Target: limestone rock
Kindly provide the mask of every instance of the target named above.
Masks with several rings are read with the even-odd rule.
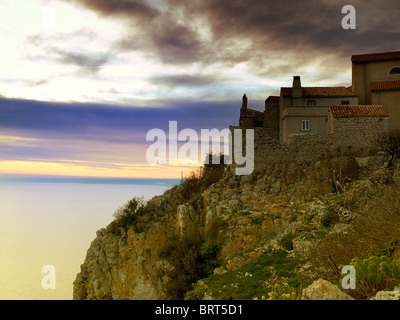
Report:
[[[160,246],[164,242],[166,231],[162,224],[155,224],[144,233],[136,234],[131,226],[126,233],[126,239],[105,230],[101,230],[89,248],[84,262],[81,266],[81,271],[74,282],[73,300],[142,300],[164,299],[166,294],[164,289],[167,279],[166,275],[171,266],[166,261],[161,259],[159,255]]]
[[[381,291],[377,292],[375,296],[370,299],[371,300],[400,300],[400,287],[395,287],[394,290],[390,291]]]
[[[322,279],[318,279],[320,280],[315,281],[308,287],[302,291],[302,295],[301,300],[355,300],[345,293],[340,290],[339,288],[328,281]]]

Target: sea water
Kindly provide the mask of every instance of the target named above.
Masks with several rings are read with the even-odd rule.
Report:
[[[179,183],[179,180],[167,179],[110,179],[88,178],[0,178],[0,299],[21,300],[67,300],[72,299],[73,289],[73,282],[85,258],[87,249],[96,236],[96,231],[107,226],[113,219],[114,212],[120,207],[135,196],[149,199],[156,195],[162,194],[166,190]],[[42,272],[43,266],[53,266],[55,273],[55,289],[44,287],[41,282],[48,274]]]

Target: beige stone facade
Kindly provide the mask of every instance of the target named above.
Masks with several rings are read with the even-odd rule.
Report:
[[[243,97],[239,123],[240,128],[256,128],[270,140],[283,144],[290,144],[293,140],[293,135],[315,137],[315,135],[344,134],[345,123],[357,123],[358,130],[352,130],[351,126],[347,126],[348,136],[360,136],[374,132],[376,125],[381,130],[400,129],[400,51],[394,52],[358,55],[353,55],[351,59],[352,63],[352,87],[302,87],[300,76],[294,76],[292,86],[280,88],[280,96],[271,96],[266,99],[264,112],[247,108],[247,95]],[[385,119],[380,122],[374,117],[362,117],[355,115],[345,120],[328,120],[331,106],[359,106],[380,106],[387,112],[387,116],[377,118]],[[331,128],[336,126],[336,130]]]
[[[280,141],[287,144],[290,134],[325,134],[327,129],[327,120],[330,105],[335,104],[341,104],[345,105],[352,104],[358,104],[358,98],[350,89],[343,87],[302,87],[300,76],[293,76],[293,86],[281,88],[280,111]]]
[[[385,108],[381,105],[354,105],[352,106],[330,106],[327,129],[328,133],[334,137],[337,144],[352,146],[368,147],[375,144],[380,133],[388,132],[389,122],[389,118]]]
[[[384,106],[390,116],[389,125],[390,129],[400,129],[400,51],[389,52],[370,54],[352,55],[352,86],[353,90],[359,97],[359,104],[379,104]]]

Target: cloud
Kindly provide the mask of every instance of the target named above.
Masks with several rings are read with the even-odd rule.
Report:
[[[44,85],[48,83],[48,80],[44,79],[43,80],[35,81],[29,81],[28,86],[30,87],[34,87]]]
[[[352,53],[399,49],[394,37],[400,30],[400,26],[396,23],[400,10],[400,5],[395,1],[340,1],[312,0],[302,1],[292,0],[276,1],[254,0],[218,1],[208,0],[188,2],[184,0],[170,0],[165,2],[164,7],[155,7],[144,1],[112,1],[76,0],[79,4],[108,17],[121,17],[129,19],[127,32],[116,43],[119,50],[147,50],[157,59],[166,64],[184,65],[190,63],[199,63],[205,66],[215,64],[231,66],[241,62],[247,62],[252,71],[257,70],[266,74],[271,68],[271,59],[292,59],[293,62],[312,64],[314,58],[327,54],[336,60],[345,61]],[[347,4],[353,4],[357,10],[357,30],[346,31],[341,28],[342,13],[341,8]],[[284,67],[288,64],[281,62]]]
[[[207,0],[197,1],[177,0],[78,0],[68,1],[62,0],[54,3],[55,29],[33,28],[32,33],[26,33],[21,46],[20,59],[10,49],[8,61],[14,62],[3,68],[3,94],[12,97],[26,97],[43,100],[115,102],[136,105],[139,100],[144,105],[151,100],[180,97],[184,99],[205,97],[215,99],[223,97],[231,99],[229,94],[244,90],[257,90],[257,100],[268,96],[272,83],[277,88],[290,80],[293,74],[301,74],[305,79],[313,79],[307,85],[333,85],[351,80],[350,55],[358,53],[398,50],[397,34],[400,30],[397,20],[400,11],[398,2],[385,0],[379,2],[368,0],[335,1],[321,0],[296,1],[292,0],[247,0],[223,1]],[[341,7],[346,4],[353,4],[357,11],[357,30],[343,30],[341,26]],[[18,70],[19,84],[6,83],[10,74],[17,75],[13,70]]]
[[[220,81],[221,80],[217,75],[213,76],[199,75],[190,75],[181,74],[177,75],[170,75],[156,76],[151,78],[150,80],[153,84],[171,87],[179,86],[180,87],[195,87],[206,86],[211,85]]]
[[[138,143],[145,143],[146,134],[150,129],[157,128],[168,130],[169,121],[178,121],[178,126],[198,130],[205,128],[226,128],[232,120],[237,118],[239,101],[213,102],[197,101],[167,100],[163,101],[164,107],[151,107],[151,102],[147,108],[124,107],[112,105],[104,105],[84,103],[80,104],[57,103],[12,99],[0,99],[0,126],[4,135],[43,139],[61,139],[95,141],[123,144]],[[211,119],[210,113],[215,114]],[[15,133],[24,133],[19,135]]]
[[[99,71],[101,67],[110,61],[110,56],[106,53],[98,52],[92,53],[94,52],[83,52],[65,51],[58,49],[54,49],[54,51],[58,56],[58,61],[63,64],[69,64],[78,66],[88,71],[95,72]]]
[[[115,175],[144,175],[146,164],[146,148],[154,142],[145,141],[147,132],[152,129],[162,129],[169,136],[169,121],[177,121],[178,132],[186,128],[194,129],[200,136],[201,129],[226,129],[238,115],[240,102],[215,102],[170,100],[164,101],[164,107],[150,107],[146,108],[124,107],[112,105],[56,103],[13,99],[0,99],[0,126],[2,133],[0,137],[0,157],[3,161],[1,171],[39,173],[46,172],[50,174],[69,174],[76,173],[77,167],[81,168],[80,174]],[[162,171],[166,174],[180,174],[180,169],[165,166]],[[107,172],[112,169],[117,171]],[[3,163],[9,161],[8,165]]]
[[[158,10],[148,5],[146,1],[124,0],[115,0],[111,1],[107,0],[75,0],[75,2],[87,8],[95,11],[102,15],[107,16],[124,16],[144,18],[153,18],[158,15]]]

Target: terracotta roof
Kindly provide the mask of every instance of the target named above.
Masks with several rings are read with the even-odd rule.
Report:
[[[264,101],[267,103],[279,103],[280,99],[280,97],[278,96],[270,96]]]
[[[355,93],[345,87],[302,87],[302,96],[305,97],[353,97],[357,96]],[[292,94],[292,88],[290,87],[283,87],[282,86],[281,91],[285,97],[290,97]]]
[[[334,118],[342,118],[363,117],[389,117],[386,111],[382,105],[330,105],[330,111]]]
[[[395,52],[391,52],[375,53],[369,54],[353,55],[351,59],[352,62],[355,63],[376,62],[385,61],[393,61],[400,60],[400,51],[393,51]]]
[[[380,90],[387,90],[400,89],[400,80],[397,80],[393,81],[386,81],[372,82],[371,85],[371,90],[377,91]]]

